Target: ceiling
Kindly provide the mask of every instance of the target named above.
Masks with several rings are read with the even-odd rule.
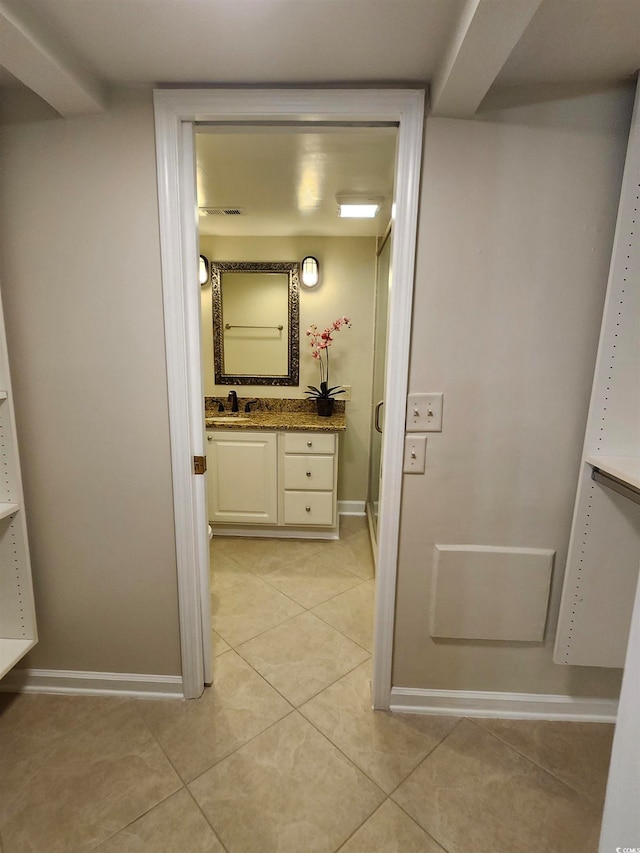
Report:
[[[269,128],[262,127],[238,131],[229,129],[201,128],[196,137],[198,207],[242,209],[244,215],[200,215],[199,223],[201,235],[268,236],[382,236],[390,219],[393,194],[396,128]],[[369,220],[342,219],[337,215],[336,195],[377,197],[383,201],[378,216]]]
[[[355,84],[408,83],[431,86],[432,111],[441,115],[472,115],[488,93],[506,87],[587,83],[595,86],[627,79],[640,68],[640,0],[0,0],[0,65],[65,116],[98,108],[112,85],[204,84],[209,85]]]
[[[431,115],[468,118],[482,111],[575,94],[631,80],[640,67],[640,0],[0,0],[0,122],[31,121],[86,114],[106,110],[112,86],[314,86],[416,86],[428,88]],[[233,225],[220,216],[201,219],[203,231],[232,227],[258,234],[268,227],[271,233],[336,233],[335,208],[335,193],[365,188],[391,199],[393,134],[386,132],[208,134],[202,137],[198,179],[204,205],[245,207],[247,215]],[[373,226],[375,234],[389,214],[387,209]],[[311,206],[321,218],[311,226]],[[283,200],[281,213],[275,214],[275,199]],[[311,205],[308,198],[314,187],[318,194]],[[295,212],[297,222],[286,221]]]

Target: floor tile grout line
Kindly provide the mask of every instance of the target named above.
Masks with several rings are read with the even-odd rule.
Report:
[[[290,595],[279,589],[265,580],[263,576],[255,573],[248,569],[246,569],[252,576],[254,578],[261,581],[267,588],[281,595],[298,606],[307,611],[312,608],[307,607],[299,602]],[[210,591],[212,595],[214,594],[213,585],[213,579],[210,575]],[[224,595],[227,590],[221,590],[216,594]],[[312,606],[317,606],[324,602],[320,602]]]
[[[137,701],[131,697],[96,695],[69,694],[57,693],[20,692],[12,694],[7,693],[0,695],[22,697],[34,697],[35,701],[43,701],[46,703],[50,697],[66,698],[70,699],[77,698],[96,699],[104,703],[106,707],[98,709],[94,716],[93,714],[87,714],[77,726],[74,721],[74,733],[80,731],[91,724],[95,719],[103,717],[111,713],[116,709],[124,707],[128,704]],[[47,736],[46,745],[48,747],[59,739],[70,736],[71,732],[65,729],[51,736]],[[110,703],[108,707],[106,703]]]
[[[164,747],[162,743],[155,733],[150,723],[146,719],[139,706],[138,709],[138,713],[141,719],[162,752],[163,753],[182,784],[182,787],[185,787],[187,783]],[[145,702],[146,701],[142,699],[137,701]],[[180,701],[191,701],[193,700],[182,700]]]
[[[308,702],[309,702],[316,698],[331,687],[335,685],[344,678],[353,673],[357,669],[372,660],[372,656],[371,653],[367,653],[368,657],[346,671],[312,695],[306,699],[297,706],[294,706],[298,709]]]
[[[370,580],[366,580],[360,579],[360,581],[350,588],[337,593],[324,600],[313,605],[307,609],[311,610],[328,604],[334,601],[344,595],[346,595],[358,589],[362,586],[370,582]]]
[[[318,727],[318,726],[313,720],[306,716],[302,710],[303,705],[296,709],[301,716],[320,734],[352,765],[380,790],[385,795],[385,800],[390,798],[390,794],[386,792],[376,780],[352,758],[337,744],[332,740],[328,734]]]
[[[376,813],[389,799],[387,795],[385,799],[379,806],[377,806],[374,810],[359,826],[355,828],[351,834],[346,838],[334,852],[335,853],[340,853],[340,851],[344,849],[345,846],[353,837]]]
[[[310,607],[306,607],[293,599],[291,599],[294,603],[303,608],[304,612],[310,613],[338,632],[347,639],[359,646],[370,655],[372,655],[372,650],[365,647],[357,640],[350,636],[340,629],[333,625],[319,614],[315,612],[315,608],[325,605],[339,597],[348,593],[371,581],[363,580],[360,583]],[[299,613],[286,618],[281,622],[235,645],[234,645],[220,632],[218,628],[212,625],[212,629],[219,636],[233,649],[237,651],[240,645],[251,641],[285,624],[302,615],[303,614]],[[281,594],[289,598],[285,592]],[[372,629],[373,627],[373,613],[372,615]]]
[[[186,787],[183,783],[176,791],[175,791],[160,800],[141,813],[136,817],[118,829],[110,835],[88,848],[87,849],[88,853],[97,850],[101,845],[105,844],[117,836],[121,832],[127,829],[139,820],[146,816],[156,808],[166,802]]]
[[[402,804],[393,799],[393,796],[399,789],[433,754],[439,748],[452,736],[466,718],[467,717],[460,717],[452,728],[428,753],[405,778],[402,782],[398,784],[388,796],[391,801],[402,810],[404,814],[412,820],[431,839],[446,853],[455,853],[455,851],[451,851],[430,832],[424,827],[404,808]]]
[[[348,589],[329,596],[329,597],[310,606],[305,605],[286,592],[281,589],[267,579],[267,577],[277,571],[281,571],[285,572],[288,567],[298,561],[294,558],[281,567],[272,569],[271,571],[264,573],[257,573],[245,566],[240,567],[250,572],[252,576],[261,580],[269,587],[293,601],[293,602],[307,610],[311,609],[332,600],[338,596],[358,587],[362,584],[376,578],[375,575],[371,578],[363,578],[355,573],[343,568],[338,567],[340,572],[347,578],[356,580],[353,586]]]
[[[301,706],[294,709],[301,719],[308,724],[326,741],[336,750],[340,753],[350,766],[360,773],[380,791],[384,798],[384,800],[376,806],[373,809],[354,830],[349,837],[342,842],[335,852],[337,853],[350,837],[364,825],[378,809],[382,806],[389,796],[380,785],[336,744],[332,741],[330,737],[324,732],[311,720],[302,713]]]
[[[252,670],[265,684],[269,688],[279,695],[291,708],[292,710],[296,710],[296,706],[277,688],[261,673],[257,670],[251,662],[244,658],[238,649],[232,649],[241,659],[244,663],[248,665]]]
[[[234,645],[227,639],[220,632],[215,626],[212,626],[213,630],[236,652],[240,646],[245,644],[262,636],[272,630],[286,624],[296,618],[304,614],[298,613],[287,617],[282,621],[264,630],[253,636],[241,641],[241,642]]]
[[[319,614],[314,612],[314,608],[308,611],[318,618],[331,628],[339,633],[344,637],[357,645],[365,651],[372,657],[373,653],[371,649],[369,649],[364,646],[357,640],[347,634],[342,630],[329,622]],[[373,612],[372,614],[372,631],[373,629]]]
[[[454,733],[465,718],[461,717],[457,721],[455,725],[435,744],[429,750],[412,770],[407,774],[403,780],[396,785],[388,795],[391,798],[398,790],[421,765]]]
[[[604,809],[604,802],[600,803],[593,800],[582,792],[577,790],[573,785],[557,776],[554,772],[509,743],[493,732],[488,730],[473,718],[466,718],[482,731],[490,735],[502,744],[538,768],[569,789],[587,803],[598,808]],[[496,718],[486,718],[490,720]]]
[[[213,832],[215,837],[218,841],[225,852],[226,853],[230,853],[229,848],[225,845],[213,826],[197,800],[188,786],[189,785],[185,785],[185,788],[189,796]]]
[[[330,596],[309,606],[303,604],[292,596],[273,584],[267,581],[271,588],[290,598],[300,606],[305,608],[306,610],[310,610],[328,602],[339,596],[356,588],[360,585],[360,582],[356,582],[350,587],[337,593],[329,595]],[[356,576],[340,570],[345,576],[345,578],[352,579],[356,579]]]
[[[431,833],[427,830],[399,803],[389,795],[389,798],[404,814],[407,817],[421,829],[428,837],[431,840],[441,848],[444,853],[458,853],[454,850],[451,850],[442,843]]]
[[[250,737],[249,739],[233,748],[231,751],[215,761],[211,765],[188,781],[185,785],[190,791],[190,786],[192,785],[220,764],[225,761],[264,734],[272,728],[290,716],[298,710],[292,706],[283,716],[272,722],[263,729]]]
[[[304,615],[303,613],[299,613],[272,627],[246,640],[234,647],[232,646],[233,650],[239,653],[239,649],[241,646],[258,639],[273,630],[275,630]],[[373,653],[364,647],[356,641],[346,635],[338,629],[331,625],[311,610],[306,610],[305,613],[310,615],[317,619],[325,625],[348,640],[361,649],[371,658]]]
[[[325,690],[332,686],[340,680],[371,659],[371,653],[367,652],[368,658],[360,662],[346,672],[343,673],[334,680],[323,687],[311,696],[301,702],[300,705],[296,705],[288,698],[274,685],[269,681],[267,677],[254,667],[252,663],[243,656],[239,649],[232,649],[241,657],[267,685],[281,696],[292,708],[296,710],[304,704],[319,695]]]

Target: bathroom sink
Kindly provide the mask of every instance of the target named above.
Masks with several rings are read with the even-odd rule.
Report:
[[[232,414],[220,415],[206,418],[205,420],[207,425],[219,425],[227,423],[244,422],[248,421],[251,419],[249,415],[236,414]]]

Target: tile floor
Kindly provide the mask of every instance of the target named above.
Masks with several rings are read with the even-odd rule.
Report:
[[[369,710],[369,688],[373,594],[373,571],[364,521],[345,518],[340,542],[215,539],[212,546],[215,682],[200,700],[187,702],[31,695],[0,697],[0,853],[74,853],[81,850],[102,853],[334,853],[596,853],[612,734],[611,725],[467,719],[386,714]]]

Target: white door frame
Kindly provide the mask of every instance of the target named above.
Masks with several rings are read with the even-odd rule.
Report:
[[[204,478],[192,474],[192,456],[204,454],[204,425],[200,338],[199,290],[197,283],[197,232],[193,142],[194,121],[264,122],[394,122],[398,124],[392,285],[389,306],[385,401],[385,431],[381,458],[385,474],[380,500],[372,683],[374,708],[387,709],[390,701],[397,561],[402,481],[404,435],[423,130],[424,92],[420,90],[376,89],[165,89],[154,91],[161,252],[178,579],[183,686],[185,698],[199,697],[204,687],[206,657],[203,648],[210,639],[210,617],[204,583],[208,576],[207,524]]]

